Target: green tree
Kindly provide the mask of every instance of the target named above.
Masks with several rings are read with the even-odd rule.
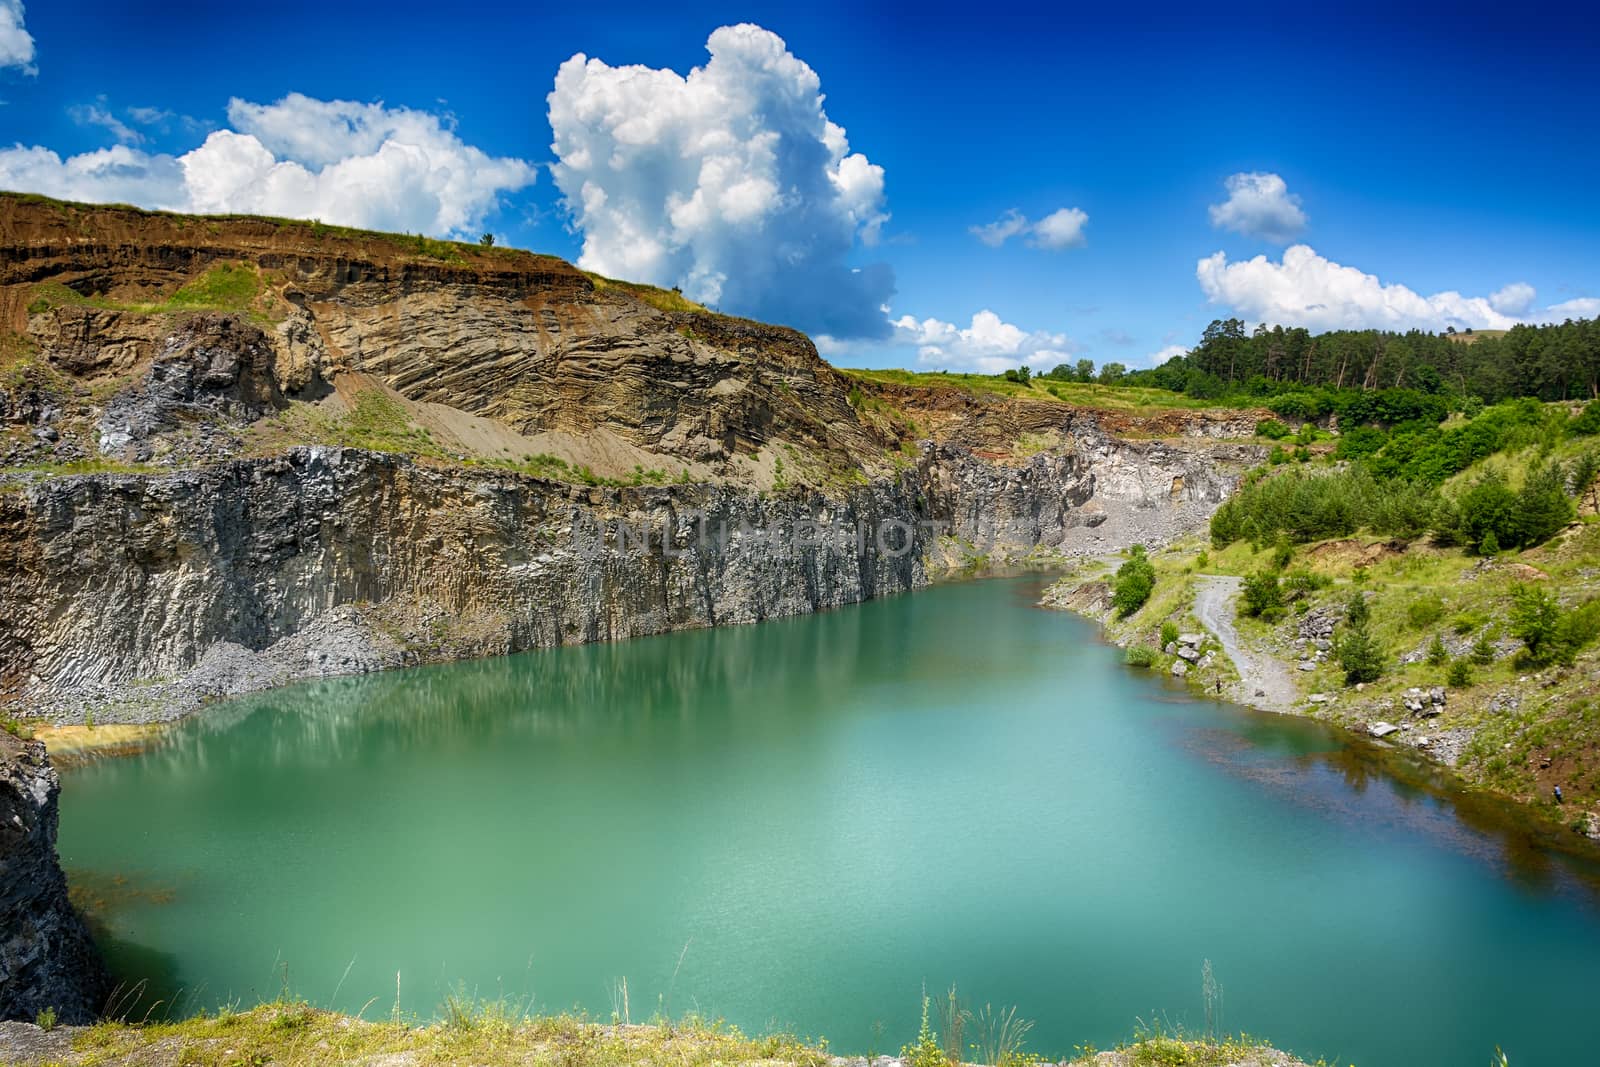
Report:
[[[1560,653],[1560,642],[1562,614],[1559,603],[1543,589],[1535,586],[1519,585],[1513,591],[1510,633],[1524,641],[1524,658],[1533,665],[1544,665],[1556,659]]]
[[[1437,667],[1445,665],[1449,659],[1449,652],[1440,635],[1436,633],[1427,650],[1427,662],[1432,666]]]
[[[482,247],[487,248],[493,247],[495,243],[495,236],[490,232],[485,232],[480,236],[479,243]]]
[[[1263,569],[1245,578],[1243,583],[1241,599],[1243,609],[1248,616],[1271,622],[1283,616],[1285,603],[1283,592],[1277,573],[1269,569]]]
[[[1513,527],[1517,545],[1525,547],[1541,544],[1568,523],[1574,517],[1574,507],[1565,490],[1565,473],[1559,464],[1552,462],[1531,473],[1516,498]]]
[[[1125,365],[1119,362],[1110,362],[1103,365],[1099,372],[1098,379],[1101,384],[1110,385],[1115,385],[1121,382],[1127,373],[1127,369]]]
[[[1076,361],[1076,368],[1075,372],[1076,380],[1083,383],[1088,383],[1092,381],[1094,376],[1095,364],[1091,359],[1083,358]]]
[[[1128,559],[1120,566],[1115,579],[1112,602],[1120,617],[1126,618],[1144,605],[1153,591],[1156,579],[1155,567],[1149,562],[1144,546],[1135,544],[1130,550]]]
[[[1477,640],[1474,644],[1471,651],[1471,658],[1474,663],[1480,666],[1488,666],[1494,662],[1495,654],[1494,644],[1490,639],[1486,631]]]
[[[1375,681],[1383,674],[1385,656],[1382,647],[1370,632],[1370,609],[1363,595],[1356,592],[1347,606],[1344,631],[1337,648],[1337,655],[1348,685]]]

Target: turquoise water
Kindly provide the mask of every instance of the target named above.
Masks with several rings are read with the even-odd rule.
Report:
[[[65,774],[60,841],[64,864],[98,904],[115,964],[194,1005],[277,995],[283,982],[316,1003],[382,1016],[399,1007],[428,1016],[452,988],[610,1016],[625,977],[632,1018],[697,1011],[755,1029],[785,1026],[853,1051],[892,1051],[915,1034],[920,988],[958,987],[974,1003],[1014,1004],[1038,1023],[1029,1045],[1057,1055],[1130,1036],[1139,1019],[1202,1027],[1201,965],[1208,958],[1223,986],[1223,1025],[1359,1066],[1485,1063],[1497,1043],[1522,1067],[1583,1051],[1600,975],[1600,916],[1590,868],[1543,850],[1499,817],[1432,789],[1421,776],[1309,723],[1192,699],[1146,673],[1130,671],[1081,619],[1035,609],[1037,580],[956,584],[820,616],[305,685],[215,707],[139,757],[103,760]]]

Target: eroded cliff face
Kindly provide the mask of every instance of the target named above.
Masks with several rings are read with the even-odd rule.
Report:
[[[953,446],[926,446],[914,469],[834,495],[798,488],[771,494],[725,485],[601,487],[567,485],[509,473],[429,467],[399,456],[349,449],[297,448],[270,459],[238,460],[159,475],[92,475],[49,479],[0,497],[0,586],[12,608],[0,622],[6,688],[19,703],[57,719],[160,720],[190,711],[197,700],[300,678],[799,614],[914,589],[946,569],[1047,554],[1108,551],[1162,528],[1188,528],[1208,514],[1232,483],[1209,456],[1181,450],[1080,439],[1074,451],[1042,454],[1019,466],[990,465]],[[1101,481],[1131,463],[1122,453],[1142,447],[1137,479],[1106,494]]]
[[[950,570],[1104,552],[1197,529],[1256,453],[1228,440],[1254,429],[1250,416],[1173,413],[1151,420],[1080,410],[1054,400],[858,382],[830,368],[801,333],[713,314],[670,293],[593,277],[548,257],[254,219],[200,219],[0,197],[0,597],[0,696],[22,712],[63,720],[161,720],[191,711],[200,700],[306,677],[793,615],[905,591]]]
[[[69,903],[66,883],[55,853],[59,783],[40,742],[22,740],[0,730],[0,1020],[20,1019],[32,1022],[41,1012],[52,1011],[64,1022],[90,1022],[104,1006],[110,983],[82,920]]]

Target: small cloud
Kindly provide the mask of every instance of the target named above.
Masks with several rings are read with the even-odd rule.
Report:
[[[1124,330],[1113,328],[1107,328],[1100,331],[1099,336],[1101,341],[1107,344],[1123,347],[1132,345],[1135,339]]]
[[[1489,296],[1489,303],[1494,309],[1502,314],[1513,316],[1525,315],[1533,306],[1536,298],[1536,290],[1532,286],[1522,282],[1507,285]]]
[[[146,140],[145,136],[116,117],[106,106],[106,97],[100,96],[95,104],[77,105],[68,108],[68,114],[79,126],[99,126],[109,131],[120,144],[141,144]]]
[[[1089,219],[1087,213],[1077,208],[1062,208],[1045,217],[1034,225],[1028,243],[1035,247],[1053,251],[1082,246],[1086,240],[1083,229]]]
[[[0,0],[0,70],[15,68],[25,75],[36,75],[38,71],[34,61],[36,53],[34,39],[24,26],[24,7],[21,0]]]
[[[1028,219],[1015,209],[1010,209],[996,221],[983,225],[970,227],[970,232],[983,243],[991,247],[999,247],[1011,238],[1027,231],[1029,224]]]
[[[1058,209],[1037,222],[1031,221],[1017,209],[1010,209],[994,222],[969,227],[969,231],[983,243],[991,247],[1000,247],[1013,237],[1026,236],[1028,244],[1032,247],[1053,251],[1082,246],[1086,240],[1083,230],[1088,221],[1087,213],[1076,207]]]
[[[144,126],[157,126],[164,125],[174,117],[173,113],[169,110],[152,107],[130,107],[126,109],[126,113],[132,121]]]
[[[1275,243],[1288,243],[1305,230],[1308,220],[1300,205],[1300,198],[1288,192],[1285,180],[1275,173],[1249,172],[1235,174],[1225,179],[1224,184],[1230,195],[1224,203],[1211,206],[1209,210],[1212,226]]]
[[[1159,366],[1171,359],[1187,355],[1189,350],[1185,346],[1174,344],[1169,344],[1146,357],[1147,364],[1152,367]]]

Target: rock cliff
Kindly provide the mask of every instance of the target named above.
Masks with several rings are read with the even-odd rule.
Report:
[[[42,1011],[68,1022],[90,1022],[104,1005],[110,984],[83,922],[69,903],[65,879],[55,856],[58,781],[40,742],[23,740],[0,729],[0,1019],[34,1020]]]

